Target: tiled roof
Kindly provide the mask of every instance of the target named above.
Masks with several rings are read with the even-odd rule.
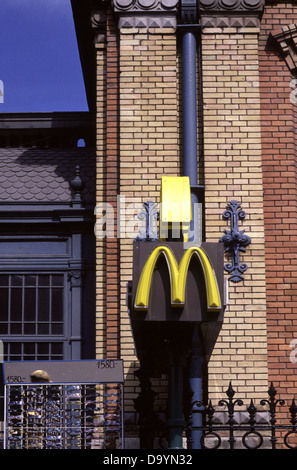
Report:
[[[82,180],[85,185],[81,195],[84,202],[92,202],[95,198],[95,158],[94,151],[83,147],[79,148],[65,149],[58,148],[56,149],[46,149],[0,148],[0,201],[33,202],[33,201],[64,202],[69,202],[73,197],[73,192],[70,185],[71,180],[75,177],[75,169],[78,164],[80,167],[80,175]]]

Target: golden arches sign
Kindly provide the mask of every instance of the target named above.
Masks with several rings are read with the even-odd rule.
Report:
[[[164,254],[169,271],[171,287],[171,302],[172,306],[181,307],[185,302],[185,289],[188,270],[191,259],[194,255],[199,262],[202,268],[206,287],[207,307],[207,311],[217,311],[221,309],[221,301],[220,294],[215,273],[208,257],[204,250],[200,247],[190,247],[184,254],[179,265],[171,249],[166,246],[160,245],[154,249],[148,258],[143,268],[138,284],[134,306],[136,310],[148,310],[149,296],[153,273],[160,254]]]

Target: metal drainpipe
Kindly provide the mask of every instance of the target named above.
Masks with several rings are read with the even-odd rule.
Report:
[[[189,177],[191,187],[197,186],[197,170],[198,172],[197,159],[198,152],[197,143],[197,106],[196,63],[196,53],[197,49],[196,34],[190,31],[186,31],[182,33],[182,73],[183,95],[183,169],[184,175]],[[194,214],[197,209],[198,200],[197,193],[192,190],[191,194],[192,210],[193,218],[190,229],[190,236],[189,241],[198,241],[198,228]]]
[[[169,429],[168,438],[168,449],[183,449],[183,431],[185,424],[183,413],[183,372],[184,368],[183,359],[183,355],[175,352],[170,354],[169,361],[168,388],[169,393],[168,400],[168,417],[167,424]]]
[[[194,23],[197,23],[196,0],[181,0],[182,21],[188,25],[182,29],[182,73],[183,95],[183,151],[184,175],[189,177],[192,190],[191,195],[193,221],[192,221],[190,241],[198,242],[199,230],[198,226],[197,213],[198,196],[194,188],[198,182],[198,163],[197,165],[198,153],[197,110],[197,80],[196,71],[197,49],[197,35]],[[202,416],[193,403],[202,401],[202,372],[204,359],[201,345],[198,324],[194,328],[192,343],[192,351],[190,360],[189,383],[192,393],[191,401],[192,411],[191,436],[190,440],[192,449],[201,449],[201,431],[194,429],[198,426],[202,426]]]

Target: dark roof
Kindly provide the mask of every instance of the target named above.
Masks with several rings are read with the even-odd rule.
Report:
[[[95,141],[96,126],[94,114],[87,112],[61,112],[57,113],[0,113],[0,147],[16,147],[20,146],[27,147],[77,147],[77,140],[84,139],[87,147],[95,147]]]
[[[74,196],[70,183],[75,178],[76,166],[80,167],[80,176],[84,184],[84,188],[81,194],[84,202],[89,203],[94,203],[95,197],[95,123],[94,116],[87,112],[66,112],[62,113],[14,113],[0,114],[0,202],[70,202]],[[78,148],[78,143],[82,138],[84,146]]]
[[[61,149],[63,148],[48,149],[2,148],[0,151],[0,203],[5,201],[18,202],[70,202],[73,197],[73,193],[70,183],[75,178],[75,170],[78,165],[80,168],[80,177],[85,186],[82,192],[82,201],[88,203],[94,202],[95,196],[95,155],[93,150],[84,148]]]

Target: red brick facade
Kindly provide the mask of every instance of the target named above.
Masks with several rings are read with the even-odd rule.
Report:
[[[296,22],[297,6],[280,3],[273,5],[266,5],[262,20],[259,49],[260,89],[262,130],[262,151],[263,171],[266,271],[267,312],[268,376],[278,390],[282,398],[291,397],[296,391],[297,382],[296,365],[289,359],[292,348],[289,343],[297,337],[297,317],[296,313],[297,285],[297,258],[296,254],[297,232],[296,142],[296,104],[292,103],[293,90],[291,82],[293,77],[283,57],[281,48],[277,51],[277,43],[271,40],[270,35]]]
[[[106,47],[107,51],[106,56],[106,156],[105,169],[106,173],[105,188],[106,196],[105,201],[113,206],[114,210],[114,237],[107,237],[105,242],[106,244],[106,296],[105,300],[106,304],[106,359],[115,359],[120,357],[120,346],[119,342],[120,332],[120,306],[119,302],[120,292],[120,273],[119,240],[117,237],[117,196],[119,192],[119,127],[118,69],[119,65],[118,40],[117,28],[113,14],[109,10],[107,13],[106,36]]]

